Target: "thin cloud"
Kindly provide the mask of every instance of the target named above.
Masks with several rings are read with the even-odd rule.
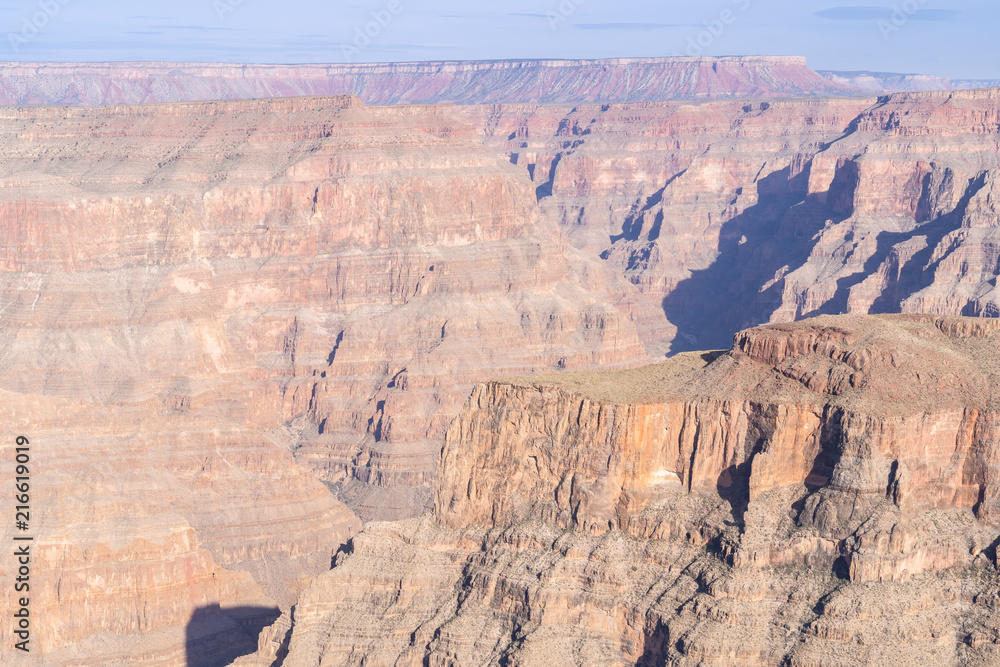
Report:
[[[688,27],[692,26],[689,24],[670,24],[648,23],[635,23],[620,22],[616,23],[580,23],[574,24],[574,28],[588,30],[613,30],[636,31],[645,31],[656,30],[665,28]]]
[[[457,45],[441,44],[394,44],[380,44],[377,46],[368,47],[365,51],[377,51],[381,50],[390,51],[425,51],[448,50],[454,50],[463,48]]]
[[[238,30],[233,28],[189,25],[153,25],[148,27],[156,29],[173,30],[211,31],[218,31],[222,30],[229,31],[233,31]]]
[[[890,8],[871,6],[846,6],[832,8],[815,12],[815,15],[828,20],[849,21],[867,21],[890,20],[901,11]],[[936,21],[950,21],[962,13],[958,10],[921,9],[913,13],[904,15],[911,20]]]
[[[946,10],[924,9],[919,11],[911,17],[915,20],[938,21],[945,21],[952,20],[962,13],[960,10]]]

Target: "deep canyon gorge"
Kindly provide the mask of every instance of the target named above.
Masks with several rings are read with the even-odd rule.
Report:
[[[153,63],[134,81],[95,66],[7,66],[0,110],[0,379],[6,456],[23,433],[36,447],[34,564],[37,665],[535,665],[991,665],[1000,660],[998,605],[1000,306],[1000,88],[875,94],[820,77],[796,57],[387,66],[338,78],[325,69],[170,71]],[[11,626],[0,624],[0,661],[13,661]],[[13,588],[3,588],[3,609],[16,608]]]

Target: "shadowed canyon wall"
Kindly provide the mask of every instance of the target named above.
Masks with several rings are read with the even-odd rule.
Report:
[[[543,213],[558,220],[576,246],[604,257],[611,271],[628,278],[642,293],[644,318],[677,330],[671,350],[724,348],[735,330],[769,321],[787,321],[825,313],[927,312],[940,314],[997,315],[1000,311],[994,284],[998,265],[995,249],[999,216],[996,195],[1000,170],[999,88],[970,91],[903,93],[883,97],[800,100],[690,102],[566,107],[518,105],[460,108],[484,130],[485,142],[528,171],[536,184]]]

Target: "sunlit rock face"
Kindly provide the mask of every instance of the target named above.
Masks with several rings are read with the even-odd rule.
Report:
[[[193,643],[249,622],[247,614],[288,608],[362,523],[344,499],[364,518],[413,516],[428,508],[440,438],[474,384],[497,375],[642,362],[647,356],[631,322],[611,304],[599,262],[570,248],[555,226],[539,218],[532,183],[521,171],[482,145],[475,128],[443,107],[366,108],[354,97],[88,108],[10,108],[0,112],[0,370],[5,456],[13,457],[14,435],[27,435],[33,444],[34,575],[40,583],[31,603],[40,620],[33,635],[39,652],[58,664],[105,665],[124,656],[153,664],[184,664]],[[9,623],[0,628],[4,652],[13,645]],[[4,609],[13,609],[13,589],[4,587]]]
[[[818,666],[878,664],[990,665],[1000,658],[997,617],[998,453],[995,444],[1000,415],[1000,322],[974,318],[896,315],[888,316],[832,316],[741,331],[726,353],[685,353],[663,363],[639,369],[518,378],[478,385],[449,429],[441,457],[433,517],[367,526],[261,640],[258,652],[239,665],[267,665],[281,652],[286,667],[321,664],[545,664]]]

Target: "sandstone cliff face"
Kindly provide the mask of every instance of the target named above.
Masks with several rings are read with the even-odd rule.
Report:
[[[724,346],[734,331],[767,321],[787,321],[828,313],[928,312],[942,314],[993,315],[1000,311],[994,290],[996,194],[1000,140],[996,118],[999,89],[929,93],[902,93],[886,97],[782,101],[637,104],[569,108],[525,106],[473,107],[461,110],[484,129],[485,141],[527,170],[537,184],[543,212],[559,220],[577,246],[603,255],[611,271],[629,279],[644,295],[636,304],[636,321],[676,330],[673,351]]]
[[[488,664],[811,665],[988,665],[1000,658],[994,608],[997,588],[996,433],[1000,410],[999,324],[990,321],[930,316],[849,316],[764,327],[740,333],[728,354],[687,354],[645,369],[494,382],[478,386],[450,428],[443,450],[434,518],[368,525],[337,558],[243,665],[270,664],[281,648],[282,664]]]
[[[750,57],[712,58],[645,58],[594,60],[461,61],[413,63],[314,65],[236,65],[157,63],[110,63],[78,64],[40,63],[0,63],[0,104],[101,105],[227,99],[355,94],[368,104],[457,103],[461,104],[618,102],[694,98],[851,94],[858,90],[825,79],[807,67],[805,57]]]
[[[346,97],[98,108],[10,108],[0,112],[0,266],[0,374],[7,456],[18,433],[28,436],[38,449],[33,480],[38,591],[32,600],[38,652],[55,664],[104,665],[120,658],[151,664],[186,664],[193,646],[224,656],[234,628],[253,625],[245,614],[287,608],[362,522],[337,496],[366,516],[412,516],[429,504],[437,443],[473,384],[492,375],[629,363],[647,358],[633,326],[608,301],[600,266],[569,248],[554,225],[539,220],[531,181],[505,160],[481,146],[476,129],[444,108],[369,109]],[[0,628],[3,652],[12,646],[10,623]],[[13,609],[13,591],[6,588],[2,609]]]

